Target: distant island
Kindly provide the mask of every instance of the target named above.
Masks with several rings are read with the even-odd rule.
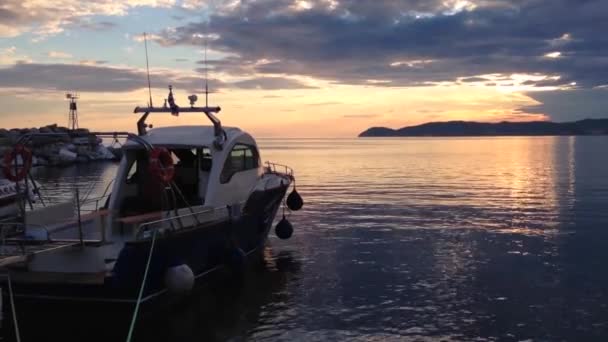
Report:
[[[359,134],[359,137],[412,137],[435,136],[445,137],[448,136],[544,136],[577,135],[604,135],[608,134],[608,119],[587,119],[579,121],[558,123],[546,121],[524,122],[509,122],[489,123],[460,121],[438,122],[427,123],[420,125],[394,129],[383,127],[372,127]]]

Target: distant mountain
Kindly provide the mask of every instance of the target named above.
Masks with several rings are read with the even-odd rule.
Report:
[[[608,134],[608,119],[586,119],[582,121],[558,123],[545,121],[529,122],[511,122],[489,123],[458,121],[440,122],[426,123],[421,125],[401,128],[396,130],[384,127],[372,127],[359,134],[359,137],[396,137],[419,136],[530,136],[557,135],[604,135]]]

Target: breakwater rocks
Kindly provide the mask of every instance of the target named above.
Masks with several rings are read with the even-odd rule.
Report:
[[[92,133],[87,129],[80,129],[72,130],[54,124],[38,128],[14,129],[9,130],[0,128],[0,155],[13,148],[14,144],[26,135],[30,135],[27,145],[31,150],[33,155],[33,166],[64,166],[79,163],[104,160],[118,160],[121,155],[120,149],[104,146],[102,139]]]

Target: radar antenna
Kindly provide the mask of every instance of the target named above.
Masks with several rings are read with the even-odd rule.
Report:
[[[147,45],[147,36],[144,32],[144,40],[146,52],[146,63],[148,79],[148,86],[150,99],[148,107],[136,107],[133,113],[144,113],[137,123],[138,135],[141,136],[147,135],[146,128],[151,126],[146,124],[146,119],[150,113],[170,113],[175,116],[178,116],[180,112],[193,113],[204,113],[214,126],[214,136],[215,134],[214,146],[220,151],[227,139],[227,135],[222,126],[220,120],[214,115],[221,111],[221,107],[208,107],[208,100],[209,91],[208,82],[207,40],[208,36],[203,35],[204,43],[205,86],[205,107],[196,107],[195,104],[198,99],[196,95],[192,95],[187,98],[190,102],[190,107],[181,107],[177,105],[173,93],[173,87],[169,84],[169,94],[162,108],[152,106],[151,86],[149,72],[149,65]]]

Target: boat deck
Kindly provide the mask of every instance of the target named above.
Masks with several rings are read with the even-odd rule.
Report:
[[[6,241],[0,248],[0,267],[5,267],[14,265],[25,262],[33,255],[76,245],[80,244],[80,242],[62,241],[51,241],[45,242],[33,241],[29,243],[24,240],[11,240]]]

